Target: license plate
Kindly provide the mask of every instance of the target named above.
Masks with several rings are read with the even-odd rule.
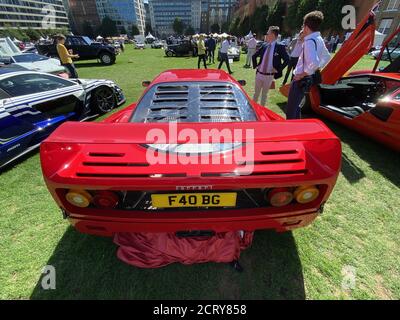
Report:
[[[237,193],[191,193],[189,194],[155,194],[151,195],[152,201],[152,206],[158,208],[169,208],[192,207],[235,207],[236,205]]]
[[[233,59],[229,59],[229,64],[233,64]]]

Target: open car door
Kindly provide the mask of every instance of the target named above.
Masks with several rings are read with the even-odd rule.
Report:
[[[364,55],[368,53],[374,42],[375,32],[375,11],[379,6],[376,4],[368,14],[357,27],[348,40],[344,42],[340,50],[331,60],[323,70],[322,73],[323,84],[334,84],[361,59]]]
[[[375,65],[372,73],[380,72],[387,73],[395,73],[400,72],[400,55],[397,54],[398,51],[400,51],[400,26],[393,34],[388,37],[386,41],[383,43],[381,51],[378,57]],[[389,64],[381,69],[380,67],[382,60],[383,54],[386,54],[389,61]]]

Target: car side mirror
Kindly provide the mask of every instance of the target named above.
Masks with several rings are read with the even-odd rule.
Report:
[[[246,80],[238,80],[238,83],[242,86],[246,86],[247,83]]]
[[[147,81],[142,81],[142,86],[145,87],[149,87],[151,83],[151,81],[149,81],[145,80]]]

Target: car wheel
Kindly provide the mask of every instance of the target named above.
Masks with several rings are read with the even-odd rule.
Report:
[[[167,51],[166,54],[167,57],[173,57],[173,52],[171,51]]]
[[[105,65],[109,65],[113,64],[114,60],[112,55],[110,53],[104,52],[106,53],[101,53],[99,58],[100,58],[101,63]]]
[[[110,111],[116,107],[116,101],[114,92],[111,88],[107,87],[102,87],[98,89],[97,89],[94,94],[92,98],[92,106],[94,111],[99,113],[102,114],[106,113]]]

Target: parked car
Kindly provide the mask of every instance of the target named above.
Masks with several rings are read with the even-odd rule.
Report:
[[[164,47],[164,44],[160,41],[156,41],[158,40],[154,41],[151,45],[151,48],[158,49],[160,49]]]
[[[306,226],[319,216],[334,187],[341,168],[341,145],[339,140],[321,121],[314,119],[287,121],[277,114],[251,100],[241,85],[244,81],[237,81],[223,70],[167,70],[151,82],[143,82],[148,87],[138,103],[133,104],[99,123],[64,123],[41,145],[41,164],[46,185],[58,206],[76,229],[84,233],[109,236],[122,232],[171,232],[203,230],[222,232],[243,230],[272,229],[282,232]]]
[[[66,74],[66,70],[60,63],[58,59],[51,58],[33,53],[22,53],[17,55],[9,56],[0,56],[0,64],[7,65],[18,65],[25,68],[25,69],[30,70],[49,73],[57,75]]]
[[[362,70],[346,74],[368,51],[369,47],[374,43],[375,29],[375,15],[372,10],[357,27],[357,28],[330,62],[322,71],[323,83],[317,87],[313,88],[303,108],[316,113],[350,128],[395,150],[400,152],[400,57],[391,57],[392,62],[381,69],[379,58],[373,70]],[[387,52],[386,48],[390,43],[387,41],[381,50],[381,53]],[[392,35],[388,40],[392,40],[400,32],[399,28],[396,34]],[[286,89],[281,90],[287,93]]]
[[[85,60],[98,59],[101,63],[105,65],[109,65],[114,64],[116,60],[117,52],[114,46],[109,44],[105,44],[98,42],[93,42],[90,38],[83,36],[71,36],[67,35],[66,38],[65,45],[68,50],[72,49],[74,53],[79,55],[79,61]],[[51,57],[58,57],[56,46],[56,39],[50,44],[40,44],[36,46],[40,54],[45,55]]]
[[[134,44],[134,48],[137,49],[146,49],[146,46],[144,42],[138,42],[137,40]]]
[[[27,70],[31,70],[50,73],[55,74],[61,74],[68,77],[65,69],[60,63],[59,59],[53,59],[34,53],[25,53],[21,51],[17,45],[8,37],[6,38],[0,38],[0,65],[11,65],[15,66],[17,65]]]
[[[180,40],[175,44],[169,44],[165,50],[165,53],[167,57],[179,56],[188,55],[192,53],[193,51],[193,46],[190,40]]]
[[[74,120],[81,121],[110,111],[125,101],[122,91],[116,84],[108,80],[92,80],[74,79],[69,80],[49,74],[21,70],[21,67],[9,67],[0,67],[0,167],[4,166],[35,148],[58,126],[65,121]]]
[[[236,46],[231,46],[228,50],[228,58],[233,60],[235,61],[239,61],[240,59],[241,54],[240,52],[240,48]],[[219,62],[221,59],[220,51],[218,51],[218,56],[217,58]]]

